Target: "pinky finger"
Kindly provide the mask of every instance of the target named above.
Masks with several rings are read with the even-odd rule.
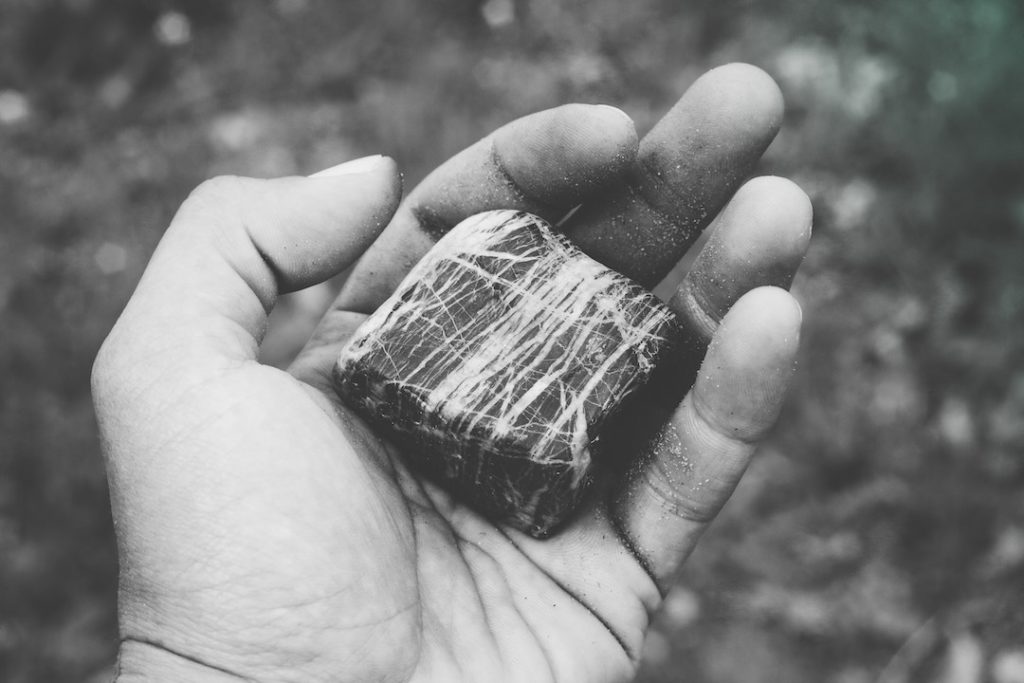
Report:
[[[613,518],[624,540],[664,592],[703,532],[729,498],[745,470],[757,445],[776,422],[793,369],[798,345],[801,314],[798,303],[783,289],[763,286],[744,295],[725,316],[712,341],[695,384],[653,443],[651,449],[612,501]]]

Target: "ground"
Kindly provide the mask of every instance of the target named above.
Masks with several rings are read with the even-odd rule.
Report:
[[[199,0],[0,0],[0,645],[0,680],[19,682],[106,680],[115,648],[115,552],[105,484],[88,393],[90,360],[126,299],[176,205],[204,177],[229,172],[267,176],[310,172],[362,154],[385,152],[399,160],[410,186],[436,163],[516,115],[571,101],[617,103],[646,130],[703,69],[737,59],[760,65],[778,79],[789,101],[785,127],[758,172],[792,176],[811,194],[816,211],[814,246],[793,289],[806,311],[798,382],[779,426],[716,527],[706,536],[650,635],[641,681],[708,683],[1024,682],[1024,533],[1024,138],[1018,129],[1024,117],[1024,15],[1015,0],[785,2],[633,0],[516,0],[203,2]],[[320,288],[288,299],[274,317],[280,325],[263,350],[268,363],[286,360],[330,295]]]

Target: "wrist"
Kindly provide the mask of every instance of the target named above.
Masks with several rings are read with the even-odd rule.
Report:
[[[126,639],[121,642],[116,670],[115,683],[152,683],[188,681],[199,683],[236,683],[244,678],[230,672],[178,653],[173,652],[156,644],[138,640]]]

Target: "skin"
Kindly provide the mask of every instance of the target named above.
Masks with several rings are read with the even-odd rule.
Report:
[[[775,421],[791,374],[799,338],[800,308],[786,291],[810,237],[810,208],[805,195],[782,178],[743,180],[779,127],[782,100],[770,78],[752,67],[732,64],[706,74],[641,142],[621,111],[575,104],[516,121],[444,163],[404,200],[394,162],[382,157],[358,173],[272,180],[221,178],[203,184],[183,203],[133,296],[98,355],[92,379],[121,558],[119,680],[394,681],[626,681],[635,674],[644,633],[680,566],[733,490],[758,443]],[[613,483],[556,536],[543,542],[492,524],[404,468],[401,454],[343,409],[328,386],[330,368],[347,336],[442,232],[472,213],[491,208],[525,208],[557,222],[582,204],[561,226],[592,254],[651,284],[662,278],[714,215],[715,232],[669,303],[707,351],[694,386],[625,480]],[[258,364],[255,353],[278,295],[325,280],[361,257],[346,286],[288,372]]]

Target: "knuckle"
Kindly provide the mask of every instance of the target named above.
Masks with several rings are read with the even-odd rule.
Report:
[[[116,369],[120,354],[117,349],[114,332],[112,332],[101,345],[93,361],[90,379],[91,391],[95,402],[99,403],[110,394],[115,383]]]
[[[255,179],[236,176],[224,175],[205,180],[192,191],[182,204],[172,223],[172,229],[192,233],[198,232],[212,235],[214,239],[225,239],[236,232],[239,226],[245,224],[254,211],[251,205],[259,200],[260,195],[253,186]]]
[[[205,180],[192,191],[182,204],[176,219],[189,223],[209,222],[211,219],[221,223],[238,215],[246,206],[244,199],[250,187],[251,179],[236,176],[224,175]]]
[[[237,176],[223,175],[210,178],[199,184],[190,194],[186,200],[185,204],[216,205],[234,200],[240,193],[244,185],[244,179]]]
[[[713,520],[719,510],[720,506],[710,481],[691,481],[688,475],[679,476],[671,474],[667,469],[665,463],[656,459],[644,471],[643,484],[649,496],[655,500],[663,512],[676,518],[698,524],[706,524]]]
[[[134,393],[143,381],[147,364],[145,353],[146,344],[139,342],[136,325],[124,319],[131,316],[123,316],[114,326],[99,348],[93,360],[90,377],[90,387],[94,405],[99,413],[115,405],[123,407],[131,403]]]

